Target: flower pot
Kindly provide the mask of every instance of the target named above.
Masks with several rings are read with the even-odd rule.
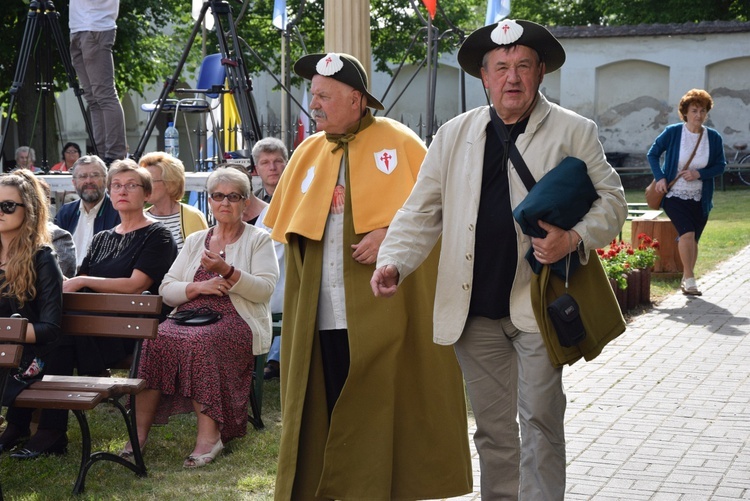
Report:
[[[651,271],[651,268],[645,268],[640,270],[641,274],[640,289],[641,289],[640,298],[640,303],[645,304],[651,304],[650,297]]]
[[[627,299],[626,303],[628,310],[633,309],[640,303],[641,287],[641,270],[637,269],[633,269],[627,275],[627,279],[628,285],[625,291]]]
[[[627,296],[626,289],[620,289],[617,283],[614,279],[609,279],[612,288],[619,305],[622,312],[627,311]]]

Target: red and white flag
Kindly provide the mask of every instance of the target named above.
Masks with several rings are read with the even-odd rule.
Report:
[[[306,112],[309,106],[307,89],[306,88],[303,96],[302,105],[297,122],[297,133],[294,148],[295,148],[309,135],[310,125],[310,120],[308,115]]]

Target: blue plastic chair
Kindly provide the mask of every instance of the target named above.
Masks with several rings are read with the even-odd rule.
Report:
[[[176,89],[174,93],[181,94],[192,93],[194,96],[177,100],[174,118],[176,124],[179,112],[188,113],[208,113],[214,133],[215,149],[220,163],[223,158],[223,147],[216,120],[212,111],[209,99],[215,99],[225,92],[225,83],[226,73],[221,53],[207,55],[204,59],[199,71],[197,87],[193,89]],[[188,134],[191,157],[196,150],[193,145],[191,138]],[[200,119],[197,134],[200,142],[203,120]]]
[[[189,113],[208,113],[211,121],[211,125],[214,131],[215,147],[219,161],[223,159],[223,148],[217,124],[211,109],[210,99],[216,98],[226,91],[224,85],[226,76],[226,72],[222,62],[222,55],[218,53],[207,55],[204,59],[199,70],[197,85],[195,89],[185,88],[174,89],[176,94],[193,94],[193,96],[180,99],[169,98],[165,100],[161,113],[174,113],[174,123],[177,124],[178,112]],[[150,103],[141,104],[141,109],[149,114],[155,112],[158,104],[158,99]],[[195,164],[195,149],[189,133],[187,137],[192,160]],[[200,120],[197,132],[199,140],[203,133],[203,121]],[[185,129],[188,129],[186,117],[184,115]]]

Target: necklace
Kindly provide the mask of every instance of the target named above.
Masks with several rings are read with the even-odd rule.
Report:
[[[243,225],[239,227],[238,231],[236,231],[228,237],[224,237],[216,234],[216,232],[212,232],[212,239],[214,243],[220,250],[219,253],[223,258],[225,254],[225,250],[226,246],[231,244],[237,241],[240,237],[244,231],[244,222]]]

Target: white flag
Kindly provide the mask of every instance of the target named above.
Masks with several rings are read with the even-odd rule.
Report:
[[[272,21],[274,26],[279,29],[282,30],[286,29],[287,21],[286,4],[286,0],[274,0],[274,5]]]
[[[306,136],[310,130],[310,119],[307,113],[309,106],[307,89],[305,88],[302,104],[302,110],[305,110],[300,112],[300,119],[304,126],[305,134]]]
[[[201,10],[206,0],[192,0],[192,11],[191,13],[194,20],[197,20]],[[214,24],[214,20],[211,9],[207,9],[204,21],[204,23],[206,30],[211,30]]]
[[[486,15],[485,25],[495,24],[505,18],[510,14],[510,0],[488,0]]]

